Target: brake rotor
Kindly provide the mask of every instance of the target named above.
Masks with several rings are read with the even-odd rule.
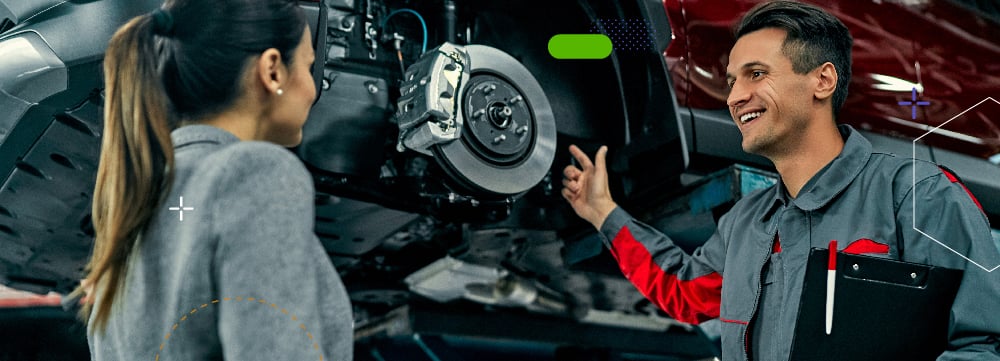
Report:
[[[539,183],[549,170],[554,158],[556,143],[556,129],[552,109],[539,84],[525,67],[511,56],[497,49],[481,45],[464,46],[470,57],[470,78],[460,99],[463,126],[459,140],[430,147],[439,164],[465,190],[484,196],[510,196],[522,193]]]

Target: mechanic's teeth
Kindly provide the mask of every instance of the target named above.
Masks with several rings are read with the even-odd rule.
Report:
[[[753,113],[748,113],[741,116],[740,121],[743,123],[747,123],[747,122],[760,116],[762,112],[751,112]]]

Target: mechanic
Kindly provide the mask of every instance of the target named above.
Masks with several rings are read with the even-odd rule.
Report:
[[[726,104],[741,133],[743,150],[771,159],[781,178],[775,186],[744,196],[719,222],[717,230],[703,246],[688,255],[655,229],[637,221],[616,205],[610,194],[605,163],[607,147],[598,149],[593,163],[576,145],[569,148],[581,167],[566,166],[563,194],[578,215],[597,227],[626,277],[648,298],[677,320],[692,323],[718,318],[722,321],[722,356],[728,360],[788,360],[809,251],[811,247],[824,248],[834,239],[841,250],[963,270],[962,283],[952,307],[947,351],[938,360],[1000,360],[1000,274],[987,272],[913,230],[913,224],[980,264],[1000,265],[1000,255],[992,242],[987,218],[965,187],[950,172],[931,163],[872,151],[872,145],[848,125],[836,125],[836,117],[846,98],[850,76],[852,39],[845,25],[831,15],[811,5],[783,1],[757,5],[744,16],[735,29],[736,42],[730,53],[727,76],[731,90]],[[914,220],[914,202],[920,204]]]
[[[315,56],[305,16],[294,0],[168,0],[158,10],[132,19],[114,34],[104,58],[105,92],[103,139],[92,213],[97,238],[85,281],[73,294],[88,293],[81,315],[87,322],[91,353],[94,360],[352,360],[353,315],[344,285],[314,233],[314,190],[310,174],[296,156],[283,147],[300,143],[302,128],[317,91],[310,71]],[[168,208],[179,201],[182,214]]]

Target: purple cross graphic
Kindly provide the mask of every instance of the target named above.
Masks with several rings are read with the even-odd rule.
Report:
[[[917,97],[916,93],[917,91],[915,87],[912,90],[912,94],[911,101],[901,101],[897,104],[905,106],[911,106],[911,115],[912,119],[916,119],[916,106],[926,106],[931,103],[927,101],[916,101],[916,97]]]

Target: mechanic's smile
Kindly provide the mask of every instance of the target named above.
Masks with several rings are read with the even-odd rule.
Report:
[[[761,107],[755,107],[742,110],[734,111],[732,116],[740,131],[745,135],[751,125],[761,118],[767,110]]]
[[[767,110],[760,108],[762,109],[751,109],[740,113],[734,117],[740,125],[745,125],[759,118]]]
[[[753,113],[748,113],[741,116],[740,119],[741,123],[745,123],[744,124],[757,118],[763,113],[761,112],[751,112]]]

